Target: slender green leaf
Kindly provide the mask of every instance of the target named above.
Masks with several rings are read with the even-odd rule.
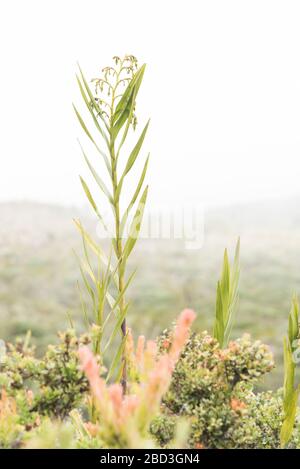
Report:
[[[90,162],[88,158],[83,149],[82,148],[82,152],[85,160],[96,182],[102,191],[106,196],[111,204],[113,203],[113,198],[110,192],[103,181],[98,174]]]
[[[138,156],[144,140],[149,124],[150,120],[149,119],[138,140],[138,141],[130,154],[125,168],[118,185],[116,195],[116,200],[120,199],[119,198],[123,183],[125,177],[131,169],[135,162]]]
[[[125,335],[122,340],[120,344],[117,349],[117,350],[113,359],[107,375],[106,380],[108,382],[110,380],[119,364],[120,364],[122,355],[125,348],[126,341],[127,337],[127,335]]]
[[[221,347],[227,346],[233,325],[238,295],[239,271],[239,259],[240,241],[238,240],[235,253],[233,268],[231,268],[228,257],[228,253],[225,248],[221,278],[217,285],[216,308],[215,322],[213,332],[214,337],[217,339]]]
[[[119,148],[118,153],[126,138],[130,124],[131,124],[133,113],[135,105],[135,100],[143,77],[145,69],[145,65],[143,65],[135,74],[131,81],[129,83],[124,93],[117,106],[112,120],[113,124],[113,128],[111,134],[114,141],[117,138],[118,134],[127,120],[127,124],[121,140]]]
[[[82,177],[80,175],[80,180],[86,196],[95,212],[102,224],[105,230],[107,231],[107,228],[103,218],[99,211],[97,206],[86,183]]]
[[[103,352],[104,354],[111,345],[117,334],[121,332],[122,334],[121,327],[121,326],[127,314],[128,310],[128,305],[127,305],[122,312],[118,317],[113,329],[113,330],[103,350]]]
[[[81,78],[89,97],[93,105],[93,106],[97,112],[97,116],[101,119],[109,133],[109,128],[108,124],[105,119],[102,115],[101,109],[96,100],[91,90],[79,64],[78,63],[78,67],[80,72]],[[104,137],[108,144],[107,137],[104,133]]]
[[[107,155],[101,149],[97,144],[96,142],[87,128],[85,123],[74,104],[73,103],[73,107],[75,111],[77,117],[81,126],[85,132],[88,137],[94,145],[97,150],[101,155],[103,157],[108,170],[109,174],[111,174],[111,168]]]
[[[120,231],[122,235],[123,232],[128,218],[128,216],[138,197],[144,181],[146,175],[149,159],[149,154],[145,162],[137,187],[129,204],[122,218],[121,223],[121,227]]]
[[[90,113],[94,123],[97,129],[107,145],[108,147],[109,145],[109,141],[107,136],[102,128],[99,123],[96,116],[95,115],[93,110],[95,107],[95,100],[93,99],[92,103],[88,98],[85,92],[81,82],[78,76],[76,75],[77,82],[80,90],[80,92],[85,102],[86,106]],[[98,114],[99,116],[100,111],[99,107],[98,110],[99,109]]]
[[[145,70],[146,65],[144,64],[135,74],[134,76],[127,86],[121,98],[116,107],[112,121],[113,125],[115,124],[125,110],[128,109],[128,105],[132,97],[134,88],[139,82],[139,86]]]
[[[218,282],[217,285],[216,306],[216,319],[214,327],[214,336],[218,341],[219,342],[221,347],[223,346],[224,328],[223,307],[222,300],[222,296],[220,282]]]
[[[130,228],[129,235],[124,247],[123,254],[123,262],[126,262],[137,240],[140,230],[143,216],[148,192],[148,187],[147,185],[140,199],[140,201],[132,222]]]
[[[140,69],[137,74],[136,82],[133,89],[132,97],[128,104],[129,113],[127,112],[128,113],[127,122],[119,146],[117,154],[118,155],[126,139],[130,125],[132,121],[136,104],[136,98],[142,81],[145,69],[145,65],[143,65]]]
[[[126,176],[130,170],[135,162],[138,155],[143,144],[147,131],[150,121],[149,119],[141,134],[138,140],[129,157],[124,171]]]
[[[289,405],[287,409],[284,421],[281,428],[280,437],[281,447],[284,448],[286,447],[290,440],[293,432],[295,423],[297,408],[298,399],[300,390],[299,386],[293,393],[289,402]]]

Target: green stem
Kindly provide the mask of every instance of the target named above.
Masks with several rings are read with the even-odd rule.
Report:
[[[118,288],[120,295],[124,288],[124,269],[121,262],[123,250],[121,235],[120,211],[119,200],[119,195],[117,195],[118,180],[117,177],[117,160],[115,152],[115,144],[112,138],[112,118],[114,111],[115,94],[117,85],[112,89],[111,115],[111,119],[110,123],[111,127],[110,138],[110,152],[112,172],[113,197],[114,203],[115,229],[116,252],[117,260],[119,265],[118,270]],[[124,395],[126,393],[127,383],[127,369],[125,348],[122,354],[122,372],[121,383]],[[122,295],[119,306],[120,314],[123,315],[126,303],[124,295]],[[126,319],[124,319],[121,325],[121,331],[123,338],[126,336]],[[117,74],[116,84],[118,84],[119,74]]]

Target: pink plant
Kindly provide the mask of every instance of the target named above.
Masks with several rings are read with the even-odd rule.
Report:
[[[80,347],[79,356],[82,368],[89,380],[91,391],[100,414],[99,424],[103,426],[103,431],[107,428],[112,429],[117,433],[130,441],[130,434],[144,434],[151,420],[159,408],[162,397],[167,390],[170,383],[173,371],[180,354],[188,339],[190,327],[195,318],[195,314],[192,310],[186,309],[180,314],[175,327],[169,351],[161,355],[157,355],[157,346],[155,342],[149,341],[145,344],[145,339],[142,335],[138,339],[137,346],[135,351],[132,337],[129,333],[129,342],[127,351],[131,356],[139,373],[138,383],[133,383],[129,388],[129,394],[123,396],[121,384],[114,384],[107,386],[105,382],[100,376],[99,367],[95,358],[88,347]]]
[[[172,344],[171,349],[169,353],[170,358],[174,363],[173,367],[175,365],[184,346],[188,339],[189,335],[189,330],[192,323],[195,319],[196,315],[194,311],[190,309],[186,309],[182,311],[179,317],[174,331]]]

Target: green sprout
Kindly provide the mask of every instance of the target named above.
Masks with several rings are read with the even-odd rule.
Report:
[[[231,267],[229,262],[227,249],[225,249],[221,277],[217,284],[216,305],[215,321],[213,329],[213,337],[218,340],[221,347],[226,347],[228,343],[233,324],[238,296],[238,289],[240,269],[239,264],[240,240],[237,241],[233,266]]]
[[[284,418],[280,435],[281,447],[285,449],[291,437],[294,427],[297,409],[297,405],[300,389],[300,384],[295,389],[295,372],[296,364],[295,359],[299,345],[299,305],[297,297],[294,295],[291,308],[289,315],[288,328],[288,333],[284,340],[283,348],[284,352],[284,375],[283,398],[283,402]]]

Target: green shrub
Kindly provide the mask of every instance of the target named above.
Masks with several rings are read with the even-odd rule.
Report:
[[[217,341],[206,333],[192,335],[186,346],[174,371],[170,387],[164,398],[163,416],[156,418],[151,426],[151,432],[162,445],[166,445],[168,438],[172,438],[172,432],[176,419],[180,416],[185,416],[189,418],[191,427],[189,445],[198,448],[276,448],[280,446],[280,431],[283,419],[282,393],[254,393],[254,386],[258,379],[273,369],[274,365],[272,355],[267,347],[258,341],[252,342],[249,336],[245,335],[240,339],[229,343],[228,347],[222,350]],[[168,348],[172,342],[172,337],[167,331],[159,339],[160,350]],[[296,446],[298,437],[294,437],[291,445]]]
[[[79,345],[89,343],[88,335],[83,335],[78,339],[72,330],[59,335],[60,341],[58,345],[49,345],[44,357],[40,359],[34,358],[34,350],[20,341],[15,344],[7,344],[7,353],[0,366],[0,386],[19,402],[19,411],[24,417],[25,423],[31,423],[31,415],[37,414],[65,418],[72,409],[80,404],[84,392],[88,390],[88,383],[84,375],[79,369],[77,352]],[[27,399],[28,393],[32,394],[31,400]]]

